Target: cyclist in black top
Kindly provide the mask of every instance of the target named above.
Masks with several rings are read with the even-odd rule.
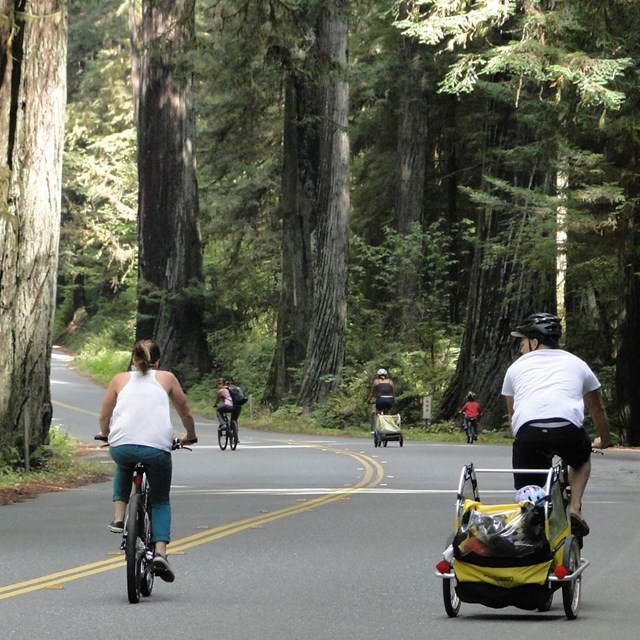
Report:
[[[379,412],[385,412],[391,410],[394,404],[394,381],[389,377],[387,369],[381,368],[376,372],[376,377],[373,381],[371,389],[367,401],[368,403],[375,401],[375,409]]]

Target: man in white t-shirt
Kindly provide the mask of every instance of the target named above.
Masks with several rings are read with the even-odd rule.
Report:
[[[569,466],[569,480],[571,487],[570,511],[572,532],[580,536],[588,535],[590,529],[581,514],[581,502],[591,469],[591,448],[606,448],[611,446],[609,426],[600,391],[601,384],[586,363],[572,354],[559,348],[558,342],[562,332],[559,317],[545,313],[537,313],[528,317],[511,335],[520,338],[520,358],[513,363],[506,372],[502,392],[506,399],[510,423],[514,436],[512,459],[514,469],[546,469],[550,467],[553,455],[558,454]],[[515,489],[531,484],[540,485],[540,474],[514,473]],[[589,410],[599,436],[591,443],[583,428],[585,405]]]

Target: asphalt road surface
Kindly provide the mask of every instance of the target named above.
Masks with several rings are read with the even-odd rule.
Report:
[[[608,450],[604,456],[594,456],[593,472],[582,509],[592,528],[582,552],[592,562],[584,573],[580,614],[576,621],[566,621],[559,592],[549,613],[533,613],[511,608],[496,610],[464,603],[457,619],[447,618],[442,601],[442,583],[433,573],[453,526],[455,494],[462,465],[473,460],[478,467],[503,468],[510,466],[510,447],[478,444],[393,443],[377,449],[370,438],[298,437],[252,431],[241,426],[238,450],[219,451],[212,422],[196,419],[200,445],[174,454],[172,565],[177,577],[172,585],[157,580],[151,597],[134,606],[128,603],[120,537],[106,530],[112,515],[110,482],[44,495],[22,503],[0,507],[0,639],[114,640],[118,638],[182,638],[192,640],[406,640],[475,637],[496,640],[562,638],[636,640],[639,622],[640,536],[639,453]],[[55,423],[83,441],[92,442],[103,389],[69,369],[64,354],[54,353],[52,381]],[[493,474],[481,488],[491,497],[512,496],[507,479]],[[95,454],[109,465],[105,449]]]

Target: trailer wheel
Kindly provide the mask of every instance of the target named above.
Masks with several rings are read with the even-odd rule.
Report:
[[[581,591],[581,576],[562,585],[562,590],[563,604],[566,617],[570,620],[577,618],[579,608]],[[563,554],[563,566],[571,573],[575,572],[580,566],[581,562],[580,546],[576,536],[569,534],[565,540]]]
[[[445,610],[448,616],[452,618],[457,616],[461,606],[461,602],[455,591],[455,578],[442,578],[443,586],[443,601]]]

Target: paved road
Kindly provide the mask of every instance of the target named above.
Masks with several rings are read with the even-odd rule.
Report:
[[[152,597],[137,605],[128,605],[118,537],[105,529],[111,517],[110,482],[52,494],[0,509],[0,630],[3,639],[52,638],[105,640],[135,634],[143,638],[306,640],[405,640],[472,636],[496,639],[598,638],[615,633],[617,640],[636,638],[640,616],[637,600],[640,496],[638,490],[639,454],[614,451],[596,459],[583,510],[593,529],[583,553],[592,563],[585,573],[580,618],[566,622],[559,596],[550,612],[531,614],[511,608],[497,611],[464,603],[458,619],[447,619],[442,605],[441,582],[432,574],[452,525],[455,490],[462,465],[470,460],[483,467],[507,467],[509,447],[406,442],[402,449],[395,443],[377,450],[369,439],[292,437],[241,430],[241,443],[236,452],[220,452],[214,439],[214,428],[207,420],[197,420],[201,446],[174,455],[172,563],[178,578],[171,586],[157,581]],[[52,379],[55,420],[75,436],[90,443],[95,430],[102,389],[67,369],[62,354],[55,354]],[[492,475],[482,487],[490,495],[511,494],[505,482]]]

